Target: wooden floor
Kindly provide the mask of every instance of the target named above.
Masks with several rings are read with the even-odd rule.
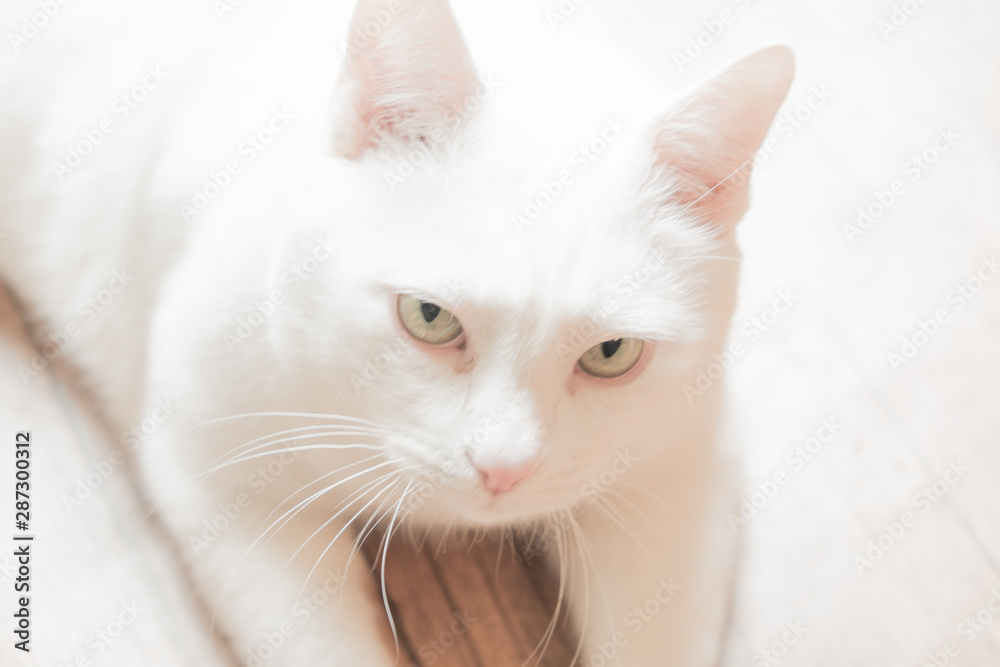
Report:
[[[393,541],[386,557],[386,586],[394,616],[399,621],[400,646],[405,658],[419,665],[472,666],[571,665],[578,642],[570,632],[564,613],[557,614],[558,583],[544,571],[539,559],[527,563],[522,554],[531,554],[530,547],[486,535],[448,542],[414,545],[405,538]],[[375,540],[366,542],[368,556],[373,563],[381,564]],[[551,621],[553,636],[547,637]]]
[[[733,620],[724,665],[920,667],[926,664],[991,667],[1000,661],[1000,604],[1000,271],[988,267],[1000,257],[1000,5],[989,0],[799,3],[788,0],[737,0],[713,3],[591,0],[577,11],[605,13],[610,39],[635,52],[673,86],[689,86],[741,53],[774,40],[793,45],[799,69],[773,149],[758,170],[754,204],[740,231],[746,259],[742,300],[731,335],[748,350],[728,369],[734,426],[746,455],[747,515]],[[35,651],[28,656],[10,648],[13,560],[5,546],[0,557],[1,665],[224,666],[152,520],[143,521],[125,474],[100,475],[109,450],[99,425],[55,372],[22,383],[15,369],[33,353],[13,312],[5,302],[0,307],[0,439],[30,428],[36,454]],[[507,556],[497,563],[498,544],[488,540],[470,547],[452,546],[441,560],[408,557],[402,543],[388,560],[387,576],[403,639],[401,664],[517,666],[529,655],[552,612],[551,581]],[[674,56],[727,9],[729,22],[692,62],[678,68]],[[576,640],[563,636],[553,641],[541,664],[565,666]],[[94,495],[70,511],[62,500],[91,472]],[[109,645],[99,636],[135,604],[135,620]],[[795,303],[785,314],[770,309],[782,291]],[[11,475],[2,472],[0,498],[11,497]],[[858,225],[858,207],[870,210],[871,222]],[[11,470],[5,453],[0,471]]]

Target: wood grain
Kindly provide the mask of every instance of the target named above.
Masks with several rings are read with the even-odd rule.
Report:
[[[444,541],[429,540],[417,545],[404,534],[390,541],[385,560],[385,585],[399,636],[399,643],[413,665],[505,667],[570,665],[577,645],[564,613],[556,618],[558,583],[539,558],[526,562],[522,544],[500,539],[496,534],[488,534],[475,538],[453,536]],[[365,541],[365,551],[381,584],[381,536],[377,535]]]

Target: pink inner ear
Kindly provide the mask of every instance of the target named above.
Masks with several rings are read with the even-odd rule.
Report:
[[[355,43],[355,49],[345,59],[334,96],[333,111],[335,151],[344,157],[355,158],[388,140],[413,140],[448,129],[455,112],[476,89],[477,77],[470,55],[447,3],[443,0],[424,0],[412,2],[392,0],[388,2],[358,2],[349,35],[363,34],[364,26],[377,17],[383,17],[385,25],[378,35]]]
[[[676,110],[663,118],[654,130],[653,144],[655,163],[676,188],[675,198],[714,224],[735,223],[746,209],[749,177],[753,157],[763,142],[773,119],[786,95],[793,76],[793,59],[787,47],[773,46],[749,55],[717,76]]]

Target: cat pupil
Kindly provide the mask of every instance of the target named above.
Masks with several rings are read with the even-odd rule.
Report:
[[[601,344],[603,354],[605,358],[609,358],[617,352],[621,345],[623,339],[613,339],[615,340],[606,341]]]
[[[441,310],[440,307],[432,303],[422,302],[421,305],[421,310],[424,318],[427,323],[433,322],[437,317]]]

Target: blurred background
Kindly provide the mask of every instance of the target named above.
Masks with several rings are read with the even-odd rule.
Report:
[[[731,523],[744,541],[725,666],[984,666],[1000,664],[1000,78],[1000,4],[992,0],[846,0],[835,3],[801,3],[790,0],[727,0],[704,2],[645,0],[543,0],[537,18],[563,31],[584,14],[601,21],[614,48],[632,53],[671,88],[687,89],[746,52],[775,41],[790,44],[797,56],[797,77],[756,169],[753,204],[739,231],[745,259],[741,301],[730,336],[746,349],[725,371],[732,398],[732,424],[747,458],[743,511]],[[0,665],[217,665],[172,560],[134,502],[126,475],[107,474],[110,443],[56,366],[25,383],[16,369],[35,353],[7,299],[0,310],[0,434],[31,427],[35,437],[37,552],[34,570],[38,583],[34,654],[13,651],[9,635],[0,648]],[[8,620],[14,561],[7,553],[0,557],[0,610]],[[13,495],[5,472],[0,494]],[[65,501],[86,494],[79,506]],[[5,35],[19,26],[0,25]]]
[[[632,10],[606,13],[624,48],[634,48],[662,76],[685,86],[763,42],[788,42],[797,55],[797,76],[756,173],[752,208],[739,229],[745,259],[742,298],[730,335],[748,350],[728,369],[735,426],[746,450],[744,549],[727,665],[1000,665],[1000,345],[1000,4],[981,1],[800,3],[762,0],[701,3],[627,2]],[[777,299],[783,295],[795,301],[783,314]]]

